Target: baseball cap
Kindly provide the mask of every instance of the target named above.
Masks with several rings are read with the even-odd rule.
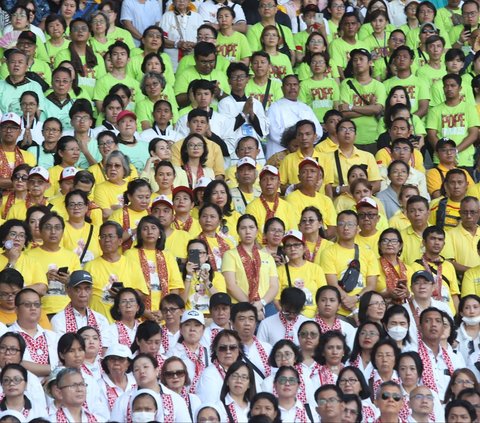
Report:
[[[35,166],[37,167],[32,168],[29,173],[28,175],[29,179],[31,176],[38,175],[47,182],[49,182],[49,172],[44,168],[40,166]]]
[[[193,192],[189,187],[185,186],[178,186],[174,188],[172,192],[172,199],[175,198],[176,195],[181,192],[184,192],[188,194],[192,201],[194,200]]]
[[[291,237],[296,239],[303,243],[305,243],[305,240],[303,235],[302,232],[301,232],[297,230],[290,230],[286,232],[282,239],[282,243],[284,243],[286,239]]]
[[[439,149],[440,149],[448,145],[453,147],[454,148],[458,147],[454,140],[447,138],[442,138],[438,140],[435,146],[435,149],[438,153]]]
[[[117,123],[118,123],[123,119],[127,117],[131,117],[136,120],[137,118],[135,114],[131,111],[127,110],[122,110],[117,116]]]
[[[19,126],[21,126],[21,120],[20,116],[15,113],[11,112],[10,112],[3,114],[1,119],[0,124],[9,123],[13,123]]]
[[[236,167],[239,168],[244,165],[249,165],[255,168],[256,168],[256,161],[250,157],[244,157],[240,159],[239,159]]]
[[[206,188],[211,181],[212,183],[212,179],[208,177],[202,176],[204,177],[199,178],[196,183],[193,192],[194,192],[198,189]]]
[[[19,34],[17,42],[21,40],[25,40],[29,41],[34,44],[36,44],[37,38],[35,33],[29,30],[27,31],[23,31]]]
[[[151,207],[152,209],[157,205],[162,203],[168,205],[172,210],[173,208],[173,203],[168,196],[164,195],[159,195],[161,196],[157,196],[153,201]]]
[[[72,288],[82,283],[89,283],[89,284],[93,285],[92,275],[88,272],[83,270],[78,270],[71,273],[67,286],[67,287]]]
[[[314,165],[315,167],[319,169],[320,167],[319,163],[313,158],[309,157],[305,157],[299,164],[299,170],[304,166],[308,164]]]
[[[418,270],[420,271],[416,271],[412,276],[411,281],[414,282],[419,278],[423,278],[430,282],[434,283],[435,281],[433,277],[432,273],[429,272],[424,270]]]
[[[129,349],[126,345],[120,344],[114,344],[108,348],[104,356],[104,360],[105,359],[110,356],[113,356],[125,358],[132,359],[132,354],[130,348]]]
[[[23,55],[25,57],[27,57],[26,53],[16,48],[12,48],[5,50],[3,56],[8,60],[10,56],[11,55],[15,53]]]
[[[350,53],[350,60],[356,55],[360,54],[365,56],[369,59],[367,60],[372,60],[371,54],[370,53],[367,49],[363,48],[358,48],[360,49],[353,49]]]
[[[279,177],[279,171],[275,166],[269,165],[265,165],[261,171],[259,177],[260,178],[262,178],[263,175],[267,173],[269,173]]]
[[[359,201],[356,205],[357,211],[359,207],[365,206],[370,207],[378,210],[378,206],[376,202],[372,198],[368,197],[363,197],[363,198],[359,200]]]
[[[61,182],[65,180],[70,180],[74,179],[75,176],[78,171],[75,167],[71,166],[64,168],[61,173],[59,180]]]
[[[205,325],[205,322],[203,314],[196,310],[188,310],[183,313],[181,319],[180,324],[182,324],[190,320],[195,320],[197,321],[203,325]]]
[[[438,29],[434,23],[428,22],[423,23],[420,27],[420,34],[424,28],[424,27],[429,26],[433,28],[437,33],[438,31]]]
[[[229,295],[225,293],[221,292],[217,292],[210,297],[209,304],[209,308],[211,309],[216,306],[219,305],[226,305],[231,306],[232,303]]]

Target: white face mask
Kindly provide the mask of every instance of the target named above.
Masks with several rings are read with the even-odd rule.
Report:
[[[139,411],[137,412],[133,412],[132,415],[132,423],[147,423],[151,421],[155,421],[155,412]]]
[[[396,341],[400,341],[404,339],[407,334],[408,330],[408,328],[407,327],[397,326],[393,326],[387,330],[387,332],[390,337],[391,338]]]
[[[474,326],[472,325],[476,325],[480,323],[480,314],[479,316],[471,317],[465,317],[467,316],[462,317],[462,321],[467,325]]]

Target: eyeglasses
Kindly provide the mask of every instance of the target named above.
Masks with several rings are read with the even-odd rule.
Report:
[[[12,17],[19,18],[26,18],[27,16],[27,14],[25,13],[16,13],[12,14]]]
[[[99,239],[104,240],[113,240],[118,238],[117,235],[111,234],[104,234],[99,236]]]
[[[457,385],[472,386],[474,385],[474,382],[468,379],[456,379],[454,383],[455,384]]]
[[[475,210],[460,210],[459,214],[464,216],[473,215],[471,216],[478,214],[479,211]]]
[[[233,344],[229,345],[219,345],[218,347],[218,351],[220,352],[235,351],[239,348],[238,344]]]
[[[368,307],[372,306],[381,307],[386,307],[386,302],[384,301],[376,301],[371,303],[370,304],[369,302]]]
[[[169,308],[165,307],[167,308],[162,308],[161,311],[163,314],[172,313],[172,314],[176,311],[180,309],[179,307],[167,307]]]
[[[356,131],[355,128],[351,127],[340,127],[338,130],[338,132],[349,132],[354,133]]]
[[[324,65],[327,63],[324,61],[311,61],[311,65],[315,65],[313,66],[320,65]]]
[[[0,292],[0,298],[4,299],[8,299],[13,298],[21,291],[15,291],[17,292],[12,292],[8,293],[4,292]]]
[[[106,21],[103,19],[95,19],[90,22],[95,25],[100,24],[106,24]]]
[[[7,132],[11,132],[15,131],[20,130],[20,126],[4,125],[0,127],[2,128],[1,129]]]
[[[478,13],[477,11],[467,12],[463,11],[465,12],[462,12],[462,15],[466,17],[475,17]]]
[[[246,382],[250,380],[250,379],[248,375],[241,375],[236,373],[232,373],[234,374],[231,374],[231,379],[234,380],[238,381],[242,381]]]
[[[23,240],[21,239],[25,240],[26,238],[26,234],[23,232],[17,233],[19,232],[16,232],[12,231],[8,233],[8,237],[10,238],[17,239],[17,238]]]
[[[284,230],[282,229],[269,228],[267,232],[269,232],[277,234],[283,234],[284,232]]]
[[[383,238],[385,239],[381,239],[380,242],[381,244],[386,245],[392,244],[393,245],[398,245],[400,242],[400,240],[396,239],[389,239]]]
[[[367,219],[372,220],[379,216],[378,215],[377,213],[358,213],[358,218],[364,220],[362,219]]]
[[[285,244],[284,247],[286,249],[295,249],[303,247],[304,244],[300,242],[299,243],[295,243]]]
[[[153,82],[150,84],[145,84],[145,88],[147,89],[156,88],[159,86],[160,86],[160,82]]]
[[[352,228],[357,226],[357,224],[353,222],[348,222],[340,221],[342,222],[337,222],[337,226],[340,227]]]
[[[390,359],[395,357],[396,356],[392,353],[377,353],[375,357],[381,360],[385,358]]]
[[[276,8],[276,5],[274,4],[260,4],[258,7],[261,9],[272,9]]]
[[[39,309],[41,306],[41,302],[37,302],[39,301],[35,302],[27,302],[19,303],[19,306],[24,306],[24,307],[29,309],[34,308]]]
[[[71,80],[67,79],[55,79],[52,81],[56,84],[67,84],[71,82]]]
[[[333,398],[323,399],[319,399],[317,402],[318,406],[322,407],[327,405],[328,404],[336,405],[337,404],[340,402],[340,399],[336,397],[331,397]]]
[[[318,332],[310,331],[303,331],[299,333],[299,336],[303,339],[312,338],[310,339],[315,339],[319,337],[319,333]]]
[[[339,384],[345,385],[347,384],[352,385],[358,382],[359,382],[359,380],[355,378],[349,378],[347,379],[341,379],[339,380]]]
[[[86,389],[87,385],[88,387],[87,383],[83,382],[81,383],[75,383],[70,385],[66,385],[61,387],[60,386],[57,388],[61,389],[80,390]]]
[[[312,224],[316,222],[317,221],[319,220],[317,219],[309,218],[311,219],[302,219],[300,222],[300,224],[304,225],[308,224]]]
[[[187,148],[195,150],[200,149],[204,148],[203,147],[203,143],[197,144],[189,143],[188,145],[187,143]]]
[[[45,126],[42,130],[43,132],[50,133],[56,133],[60,132],[60,129],[56,128],[45,128]]]
[[[284,359],[289,359],[293,357],[294,355],[294,353],[290,351],[285,351],[287,352],[279,352],[275,353],[275,359],[281,360]]]
[[[85,203],[83,202],[79,202],[77,203],[68,203],[67,207],[69,208],[76,209],[81,208],[85,206]]]
[[[28,175],[24,175],[16,174],[12,176],[12,179],[16,181],[20,181],[25,182],[28,180]]]
[[[170,379],[175,378],[184,377],[186,374],[185,370],[181,369],[183,370],[167,371],[165,371],[164,374],[165,378]]]
[[[292,377],[281,376],[279,377],[278,377],[277,381],[280,385],[284,385],[288,384],[291,385],[295,385],[299,383],[299,381],[296,377]]]
[[[27,103],[22,102],[21,105],[23,107],[36,107],[37,105],[38,104],[33,102]],[[18,47],[18,42],[17,45]]]
[[[378,337],[380,336],[378,332],[372,331],[368,331],[362,330],[359,334],[359,335],[367,338],[371,338]]]
[[[411,151],[411,148],[409,147],[394,147],[393,150],[395,152],[407,152]]]
[[[49,232],[55,231],[58,232],[62,231],[63,229],[62,225],[50,225],[48,224],[44,226],[43,229]]]
[[[110,146],[116,143],[112,140],[107,140],[109,141],[99,142],[98,145],[100,147]]]
[[[129,305],[136,304],[137,302],[137,300],[133,298],[134,299],[124,299],[119,301],[119,304],[122,305]]]
[[[118,169],[122,168],[122,165],[117,163],[108,163],[106,166],[107,169]]]
[[[430,401],[433,401],[434,398],[433,395],[429,394],[416,394],[411,398],[413,399],[422,401],[426,399]]]
[[[85,122],[89,120],[90,118],[91,120],[90,116],[76,116],[72,118],[74,119],[72,120],[79,122]]]
[[[14,347],[0,346],[0,353],[5,353],[11,355],[19,353],[21,350],[18,348]]]
[[[24,381],[25,381],[25,379],[18,376],[17,376],[12,377],[14,378],[4,377],[1,383],[5,386],[13,385],[17,385]]]
[[[71,29],[72,32],[87,32],[88,30],[88,26],[84,25],[80,26],[75,26],[72,28]]]
[[[402,397],[399,393],[383,392],[381,396],[382,401],[383,400],[387,400],[391,398],[396,402],[399,402],[402,398]]]

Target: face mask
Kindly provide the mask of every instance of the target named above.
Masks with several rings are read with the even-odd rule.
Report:
[[[396,341],[400,341],[404,339],[407,334],[408,330],[408,328],[400,326],[394,326],[387,330],[387,332],[390,337],[391,338]]]
[[[467,325],[471,325],[470,326],[476,325],[480,323],[480,314],[479,316],[473,317],[462,317],[462,321]]]
[[[135,423],[147,423],[151,421],[155,421],[155,412],[139,411],[137,412],[133,412],[132,415],[132,422]]]

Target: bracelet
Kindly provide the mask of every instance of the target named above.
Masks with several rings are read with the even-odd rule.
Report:
[[[185,277],[186,282],[187,281],[191,281],[192,279],[192,275],[188,275],[188,273]]]

